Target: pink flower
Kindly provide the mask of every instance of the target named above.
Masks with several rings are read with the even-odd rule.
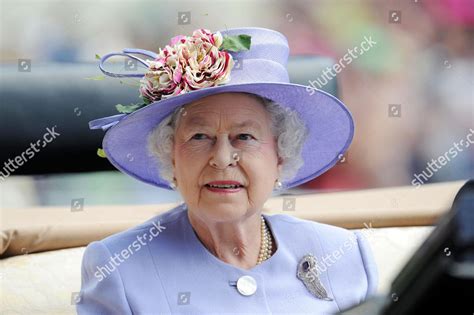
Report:
[[[223,42],[223,37],[219,32],[213,33],[205,29],[198,29],[193,32],[192,36],[187,36],[179,35],[172,38],[169,45],[166,45],[164,49],[160,48],[158,56],[154,61],[149,62],[149,68],[140,82],[140,93],[143,98],[149,102],[153,102],[176,95],[203,88],[210,87],[227,83],[230,79],[230,72],[234,64],[232,57],[227,51],[219,50]]]

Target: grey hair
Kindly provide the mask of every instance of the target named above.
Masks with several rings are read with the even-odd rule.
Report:
[[[271,100],[252,94],[248,94],[260,100],[271,117],[271,130],[277,141],[277,156],[282,159],[282,169],[279,180],[283,183],[292,179],[300,168],[304,163],[301,154],[304,142],[307,136],[307,129],[304,123],[300,118],[297,112],[281,105]],[[161,177],[171,183],[173,178],[172,152],[175,132],[178,125],[179,118],[181,117],[180,113],[184,110],[186,104],[179,107],[171,114],[161,121],[148,136],[148,150],[157,160]]]

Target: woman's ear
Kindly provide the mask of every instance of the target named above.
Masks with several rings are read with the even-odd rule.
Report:
[[[282,172],[283,164],[283,158],[279,157],[278,158],[277,168],[278,172],[278,177],[280,177]]]
[[[175,169],[176,171],[175,163],[174,154],[172,154],[172,175],[174,180],[176,180],[176,174]]]
[[[174,169],[175,167],[175,157],[174,146],[174,142],[171,146],[171,150],[170,157],[171,155],[172,165]]]

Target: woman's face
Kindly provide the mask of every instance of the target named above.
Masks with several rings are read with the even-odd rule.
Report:
[[[281,168],[277,154],[275,138],[271,131],[270,115],[256,98],[243,93],[223,93],[203,98],[187,105],[180,115],[174,141],[173,159],[174,171],[178,188],[191,212],[204,220],[223,221],[237,220],[260,211],[263,205],[270,195]],[[236,189],[214,189],[205,184],[216,181],[237,181],[244,187]],[[239,158],[238,162],[232,157],[237,153]]]

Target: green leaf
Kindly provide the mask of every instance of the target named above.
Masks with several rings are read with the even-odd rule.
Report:
[[[96,81],[100,80],[104,80],[105,78],[106,77],[102,75],[98,75],[100,76],[86,78],[84,79],[91,80],[98,80]]]
[[[97,155],[102,158],[106,158],[107,157],[105,151],[103,149],[99,148],[97,150]]]
[[[147,105],[144,104],[136,103],[137,104],[133,104],[127,105],[117,104],[116,107],[117,111],[121,113],[128,114],[133,112]]]
[[[152,103],[151,101],[142,95],[139,95],[139,98],[141,98],[144,104],[144,105],[148,105]]]
[[[95,58],[99,60],[101,59],[100,55],[96,54],[95,53]]]
[[[223,42],[220,48],[218,49],[223,50],[224,50],[236,52],[244,50],[249,50],[251,45],[251,36],[242,34],[241,35],[231,36],[225,36],[223,40]]]

